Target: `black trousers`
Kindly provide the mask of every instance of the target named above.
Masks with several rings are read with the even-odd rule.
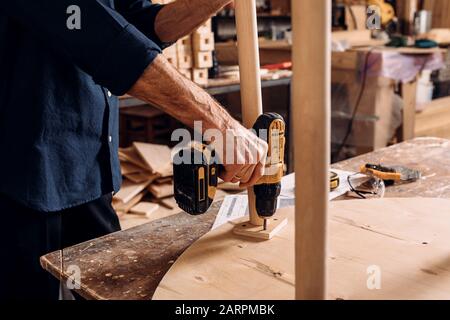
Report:
[[[1,256],[0,265],[0,300],[57,300],[59,296],[59,289],[60,285],[58,280],[42,269],[39,260],[41,256],[54,251],[102,236],[120,230],[119,220],[111,204],[112,196],[108,195],[86,204],[59,212],[47,213],[32,210],[0,194],[0,252]]]

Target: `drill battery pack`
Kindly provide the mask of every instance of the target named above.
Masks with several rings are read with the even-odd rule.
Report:
[[[190,146],[179,151],[174,157],[174,197],[179,207],[184,211],[192,215],[199,215],[207,212],[214,199],[218,183],[218,172],[219,168],[216,157],[215,151],[211,149],[207,146],[200,143],[191,143]]]

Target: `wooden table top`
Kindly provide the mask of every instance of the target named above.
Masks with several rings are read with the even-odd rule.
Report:
[[[182,213],[74,246],[64,250],[64,264],[62,269],[60,252],[54,252],[41,257],[41,266],[59,279],[68,280],[69,274],[62,272],[72,265],[78,266],[81,271],[81,288],[75,291],[87,299],[131,299],[144,300],[151,299],[159,283],[176,259],[193,243],[210,230],[221,204],[216,202],[207,214],[195,217]],[[418,182],[393,186],[386,189],[386,197],[415,197],[450,198],[450,141],[442,139],[428,138],[420,138],[335,164],[334,168],[352,171],[356,171],[362,163],[377,163],[403,165],[422,170],[424,178]]]

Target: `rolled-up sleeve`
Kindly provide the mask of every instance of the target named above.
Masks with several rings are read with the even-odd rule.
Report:
[[[115,0],[115,7],[120,14],[121,14],[131,23],[139,30],[156,43],[163,49],[171,45],[171,43],[162,42],[155,31],[155,25],[156,17],[161,9],[165,6],[164,5],[151,3],[151,1],[147,0]]]
[[[34,31],[38,37],[55,49],[66,55],[81,69],[93,77],[96,83],[107,88],[116,95],[121,95],[125,93],[135,84],[146,68],[156,57],[161,52],[161,48],[115,10],[105,5],[98,0],[15,0],[13,1],[0,1],[0,9],[12,18]],[[79,19],[79,29],[70,27],[71,18]],[[71,9],[75,6],[77,10],[72,12]]]

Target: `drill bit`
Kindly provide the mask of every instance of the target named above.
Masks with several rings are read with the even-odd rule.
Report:
[[[266,231],[268,226],[268,219],[264,219],[264,225],[263,230]]]

